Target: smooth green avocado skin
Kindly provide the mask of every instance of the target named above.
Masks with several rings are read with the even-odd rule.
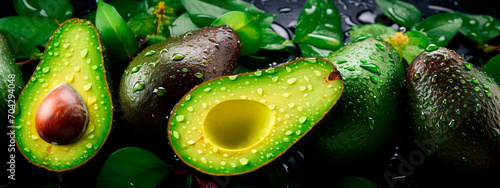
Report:
[[[498,172],[500,165],[500,91],[494,80],[478,70],[454,51],[442,47],[433,51],[424,51],[412,62],[406,75],[409,110],[411,129],[416,141],[422,143],[426,157],[425,163],[440,171],[450,174],[483,175],[496,170]]]
[[[9,115],[14,115],[14,107],[18,97],[22,90],[24,86],[24,82],[22,78],[22,74],[15,64],[14,59],[10,51],[8,43],[4,35],[0,33],[0,125],[7,125],[13,123],[8,121],[14,118],[8,118]]]
[[[398,54],[390,45],[379,38],[369,37],[360,37],[349,44],[330,54],[327,59],[337,66],[345,85],[345,91],[335,110],[331,111],[328,117],[318,131],[317,138],[311,140],[303,152],[320,164],[325,164],[331,166],[349,166],[363,164],[380,155],[383,150],[387,148],[395,133],[397,126],[400,98],[404,82],[404,70]]]
[[[20,95],[16,108],[18,109],[13,126],[18,151],[32,164],[50,171],[60,172],[78,168],[95,156],[106,141],[111,130],[113,119],[113,105],[109,84],[109,74],[106,70],[107,63],[104,57],[99,33],[93,24],[87,20],[73,18],[62,23],[54,32],[46,45],[44,54],[37,67]],[[46,98],[51,90],[62,84],[70,85],[74,90],[75,94],[82,98],[88,110],[86,128],[76,140],[66,144],[49,143],[42,138],[37,128],[36,116],[40,105]]]
[[[163,42],[152,45],[143,50],[130,62],[121,78],[119,89],[119,98],[124,118],[133,130],[148,140],[152,139],[156,142],[166,143],[166,128],[169,114],[177,102],[190,90],[197,85],[205,81],[222,76],[232,74],[234,70],[241,51],[239,37],[235,31],[226,26],[217,26],[215,27],[207,27],[185,33],[181,36],[170,38]]]

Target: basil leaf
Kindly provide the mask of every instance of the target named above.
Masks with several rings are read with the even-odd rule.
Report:
[[[165,163],[155,155],[145,150],[139,148],[129,147],[118,150],[109,156],[103,165],[97,176],[96,183],[96,187],[116,188],[131,187],[153,187],[161,181],[170,171],[171,167]]]
[[[489,76],[493,78],[498,83],[500,83],[500,53],[489,60],[485,65],[482,70],[482,72],[486,73]]]
[[[343,35],[341,25],[341,18],[337,8],[335,6],[331,0],[307,0],[298,18],[295,34],[293,41],[299,44],[300,49],[304,57],[315,56],[327,56],[330,51],[336,50],[342,46]]]
[[[242,56],[254,53],[259,50],[263,35],[262,33],[262,29],[258,21],[258,18],[248,13],[239,11],[232,11],[223,15],[213,22],[212,25],[216,26],[219,25],[227,25],[237,32],[240,38],[242,44],[241,55]]]
[[[36,0],[14,0],[14,5],[15,9],[19,16],[32,17],[40,17],[47,18],[52,20],[57,24],[61,23],[70,18],[73,14],[73,7],[71,3],[67,0],[42,0],[44,1]]]
[[[193,30],[198,29],[198,26],[194,23],[191,20],[188,13],[186,11],[185,13],[176,18],[172,24],[171,29],[171,35],[172,37],[179,36],[189,31]]]
[[[430,42],[435,44],[439,46],[446,46],[451,39],[457,34],[462,24],[462,20],[460,15],[456,13],[441,13],[430,16],[426,18],[415,26],[415,29],[426,33],[428,38]]]
[[[402,56],[407,62],[410,65],[413,60],[413,59],[417,57],[421,52],[425,50],[426,46],[430,43],[427,37],[424,33],[417,31],[409,31],[404,34],[408,37],[409,44],[408,42],[408,45],[402,48],[402,53],[401,51]]]
[[[58,26],[59,25],[54,22],[49,21],[45,19],[38,20],[38,17],[13,16],[12,16],[8,17],[0,18],[0,30],[5,30],[24,38],[28,42],[36,46],[40,45],[48,41],[49,38]]]
[[[395,22],[400,25],[409,28],[411,28],[420,21],[421,17],[421,12],[413,5],[409,3],[403,1],[397,0],[375,0],[376,3],[380,8],[384,14],[390,18]]]
[[[261,49],[270,50],[281,50],[285,49],[285,46],[283,44],[286,40],[278,34],[271,29],[269,28],[265,28],[267,29],[263,29],[263,37],[262,42],[260,46]]]
[[[131,58],[137,51],[138,45],[133,32],[126,23],[117,12],[114,7],[110,5],[105,3],[101,0],[98,0],[98,5],[96,15],[96,27],[100,32],[102,41],[110,58],[111,61],[114,62],[123,60],[127,57]]]
[[[5,37],[9,45],[12,55],[15,58],[13,59],[29,58],[33,57],[36,54],[41,53],[40,51],[33,43],[29,42],[22,37],[18,36],[7,31],[5,31],[0,29],[0,33],[2,33]]]
[[[362,25],[351,27],[351,31],[350,29],[349,34],[350,35],[355,39],[359,37],[366,36],[378,36],[382,38],[383,39],[389,39],[390,37],[391,36],[396,34],[397,32],[394,28],[386,26],[380,23],[374,23],[372,24]]]
[[[476,15],[463,13],[459,13],[463,21],[462,26],[459,31],[462,34],[466,36],[472,40],[480,44],[483,44],[489,40],[494,38],[500,35],[500,21],[497,19],[488,15]]]

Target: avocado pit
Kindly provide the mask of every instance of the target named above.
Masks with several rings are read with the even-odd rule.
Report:
[[[89,120],[88,118],[89,114],[85,102],[75,89],[69,83],[62,83],[49,92],[42,101],[36,113],[35,122],[37,132],[42,139],[51,144],[60,145],[70,144],[78,140],[86,130]]]

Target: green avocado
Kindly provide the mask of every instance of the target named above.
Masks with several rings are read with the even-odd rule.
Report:
[[[132,129],[144,136],[166,143],[166,127],[169,114],[175,105],[190,89],[203,82],[221,76],[232,74],[236,66],[237,60],[240,54],[240,40],[236,32],[227,26],[219,26],[215,27],[208,27],[188,32],[181,36],[168,39],[164,42],[149,46],[137,55],[126,68],[120,83],[119,96],[125,119]]]
[[[319,58],[308,58],[293,61],[281,66],[265,70],[217,78],[203,83],[194,88],[181,99],[172,112],[168,125],[168,131],[170,143],[178,157],[188,165],[204,173],[212,175],[237,175],[252,172],[274,161],[302,138],[329,112],[339,99],[343,91],[343,83],[335,66],[327,60]]]
[[[493,80],[479,71],[454,51],[442,47],[435,50],[422,52],[412,63],[407,72],[406,76],[412,132],[418,142],[424,150],[426,164],[431,164],[433,168],[455,174],[483,174],[500,169],[500,90]]]
[[[15,136],[19,151],[34,165],[53,171],[63,171],[76,168],[90,160],[100,149],[106,140],[111,129],[113,112],[112,101],[102,51],[103,50],[98,32],[90,21],[75,18],[65,22],[56,29],[46,46],[43,57],[29,81],[22,92],[17,103],[17,108],[14,126]]]
[[[397,53],[390,45],[379,38],[367,37],[359,37],[349,44],[330,54],[327,59],[337,66],[345,84],[345,91],[342,98],[339,102],[338,106],[325,121],[325,125],[321,127],[318,135],[309,143],[304,152],[310,155],[313,161],[332,166],[350,166],[356,164],[362,164],[371,160],[387,148],[396,130],[399,108],[399,101],[404,84],[404,71],[403,66]]]
[[[8,43],[3,34],[0,33],[0,124],[5,125],[12,124],[12,122],[8,122],[14,120],[15,107],[17,99],[22,90],[24,86],[24,80],[23,82],[21,71],[17,68],[13,58],[10,51]]]

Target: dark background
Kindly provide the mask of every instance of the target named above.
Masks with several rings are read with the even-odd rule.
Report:
[[[103,163],[110,154],[120,148],[130,146],[140,146],[149,150],[157,149],[155,144],[147,143],[137,143],[128,138],[135,136],[125,129],[126,125],[117,117],[113,124],[115,128],[109,137],[107,142],[98,154],[90,162],[75,170],[62,173],[56,173],[38,168],[28,162],[20,153],[16,153],[16,182],[8,180],[6,171],[7,167],[5,163],[9,160],[8,155],[3,151],[2,170],[2,179],[0,187],[44,187],[48,185],[67,187],[93,187],[96,176]],[[473,14],[487,14],[500,19],[497,2],[489,0],[408,0],[421,11],[423,17],[447,11],[458,11]],[[376,21],[389,25],[397,26],[380,12],[373,0],[332,0],[341,13],[343,29],[346,33],[345,41],[350,39],[346,32],[351,26],[372,23]],[[305,0],[246,0],[266,12],[278,15],[272,27],[277,30],[281,30],[281,34],[288,39],[292,38],[297,19]],[[294,153],[286,163],[288,169],[280,171],[287,176],[303,183],[314,181],[323,185],[328,184],[337,177],[331,177],[322,172],[316,172],[314,167],[308,167],[307,156],[303,156],[299,153]],[[365,172],[355,173],[356,168],[345,174],[360,174],[379,185],[389,187],[382,175],[385,169],[392,168],[395,164],[390,159],[396,152],[405,153],[404,149],[397,148],[406,135],[402,133],[396,137],[393,150],[387,152],[386,161],[382,164],[375,164]],[[481,67],[492,55],[482,53],[481,51],[473,48],[474,43],[459,34],[449,43],[448,47],[455,50],[477,67]],[[431,181],[440,180],[440,176],[430,180],[424,178],[417,171],[413,177],[406,177],[406,182],[397,187],[432,187],[438,186]],[[73,17],[82,17],[96,8],[95,0],[70,0],[74,8]],[[16,14],[11,0],[0,0],[0,18]],[[265,62],[262,66],[274,65],[284,62],[293,57],[293,55],[279,53],[276,57],[270,58],[269,62]],[[30,75],[36,65],[22,67],[23,73]],[[172,153],[167,152],[158,155],[168,158],[165,160],[175,162]],[[330,168],[329,172],[334,175],[343,175],[344,173]],[[120,79],[120,71],[112,74],[113,79]],[[477,180],[478,185],[485,182],[490,183],[487,178]],[[1,150],[7,150],[8,139],[2,146]],[[263,67],[249,67],[249,69],[257,69]],[[181,176],[177,179],[184,180],[185,176]],[[361,15],[371,15],[361,19]],[[166,181],[159,185],[169,185]],[[183,164],[178,164],[179,168],[183,168]],[[251,179],[243,182],[248,183]],[[120,113],[114,116],[119,117]],[[293,165],[290,163],[298,163]]]

